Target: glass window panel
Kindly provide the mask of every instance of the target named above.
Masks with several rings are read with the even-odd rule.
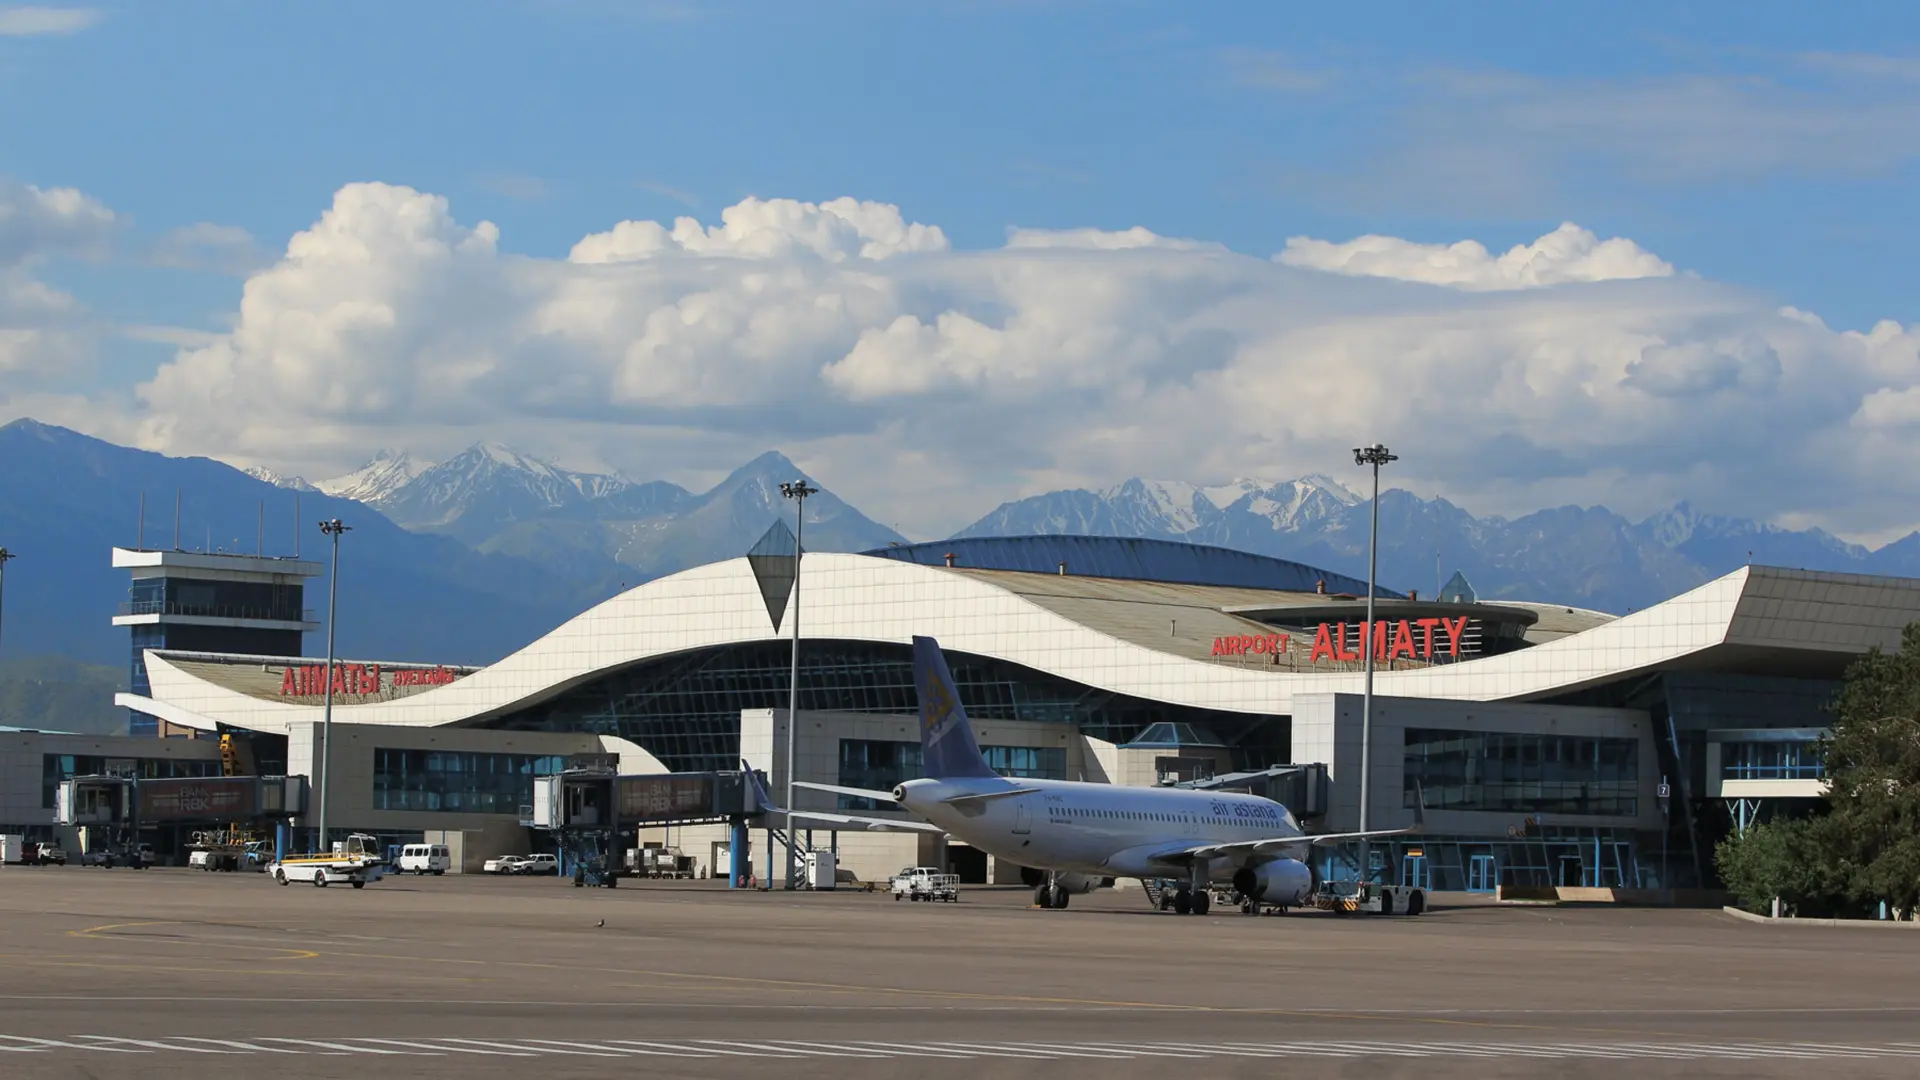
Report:
[[[562,771],[563,761],[553,756],[475,753],[376,748],[372,787],[375,809],[410,811],[446,811],[487,814],[517,814],[521,807],[532,804],[533,777]]]
[[[1405,731],[1403,804],[1411,808],[1422,791],[1428,809],[1586,815],[1633,815],[1637,813],[1639,747],[1635,739],[1409,729]]]
[[[598,678],[542,704],[505,716],[491,726],[520,730],[547,730],[617,735],[639,744],[676,772],[739,768],[739,715],[745,709],[786,708],[791,646],[784,641],[714,648],[654,659]],[[1288,718],[1178,707],[1093,689],[999,660],[949,653],[948,660],[964,705],[976,721],[1003,719],[1073,724],[1087,735],[1118,743],[1130,742],[1152,723],[1180,722],[1208,728],[1233,748],[1235,768],[1261,768],[1290,760],[1290,732]],[[818,640],[801,643],[799,708],[808,710],[912,714],[918,710],[909,646]],[[1003,769],[1010,775],[1048,775],[1064,771],[1064,752],[1037,748],[1037,753]]]

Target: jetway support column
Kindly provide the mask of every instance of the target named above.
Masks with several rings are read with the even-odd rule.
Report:
[[[736,816],[731,819],[730,857],[729,876],[730,888],[742,888],[750,871],[749,849],[749,830],[744,816]]]
[[[292,854],[293,831],[290,819],[281,819],[276,823],[275,832],[275,849],[276,859]]]

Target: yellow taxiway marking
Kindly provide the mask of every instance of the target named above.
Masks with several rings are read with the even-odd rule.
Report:
[[[150,940],[194,946],[272,952],[286,954],[277,959],[294,960],[317,959],[321,954],[312,950],[279,946],[250,945],[216,940],[155,938]],[[206,925],[179,921],[162,920],[106,924],[79,930],[67,931],[69,937],[97,940],[109,940],[120,935],[110,935],[107,931],[157,926],[183,926]]]

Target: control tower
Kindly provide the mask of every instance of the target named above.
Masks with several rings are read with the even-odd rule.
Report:
[[[325,572],[322,563],[291,558],[114,547],[113,566],[132,573],[128,598],[112,621],[131,630],[130,691],[137,696],[151,696],[144,654],[149,649],[292,657],[303,656],[303,635],[320,627],[304,604],[305,581]],[[144,713],[130,710],[129,733],[138,737],[188,733]]]

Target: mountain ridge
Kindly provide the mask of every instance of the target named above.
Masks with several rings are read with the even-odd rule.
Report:
[[[143,491],[153,503],[144,531],[149,538],[171,533],[172,493],[185,492],[183,542],[236,551],[252,551],[264,508],[268,547],[291,548],[290,525],[305,529],[323,516],[353,516],[342,565],[343,650],[400,659],[485,662],[533,639],[613,592],[678,570],[743,554],[776,519],[792,524],[794,508],[780,484],[801,478],[820,490],[806,500],[806,547],[816,551],[864,551],[907,541],[844,501],[778,451],[764,451],[703,492],[615,473],[577,472],[501,444],[481,442],[443,461],[425,462],[403,451],[382,450],[355,472],[316,484],[259,468],[248,473],[208,458],[167,458],[29,420],[0,426],[0,455],[27,465],[0,474],[0,539],[25,558],[9,569],[9,638],[38,621],[35,650],[124,664],[125,633],[108,625],[127,582],[107,566],[107,549],[139,535],[134,509]],[[1706,512],[1688,500],[1634,521],[1603,507],[1555,506],[1512,518],[1475,515],[1449,501],[1389,487],[1380,497],[1380,581],[1391,588],[1431,595],[1454,570],[1465,573],[1482,598],[1560,603],[1619,614],[1664,600],[1747,562],[1920,577],[1920,531],[1872,551],[1817,529],[1798,530]],[[958,533],[957,537],[1074,533],[1186,541],[1280,557],[1364,578],[1372,507],[1368,499],[1335,478],[1311,475],[1289,480],[1244,477],[1220,484],[1131,478],[1101,489],[1066,489],[1003,503]],[[301,533],[310,558],[321,538]]]
[[[700,494],[664,480],[639,481],[622,474],[568,470],[536,455],[496,442],[482,441],[439,463],[421,464],[405,451],[380,450],[366,466],[318,487],[360,500],[409,530],[448,536],[478,551],[531,560],[584,589],[599,593],[746,551],[775,519],[790,519],[794,510],[778,489],[781,482],[802,479],[820,491],[807,499],[807,546],[813,550],[867,550],[905,539],[866,517],[776,450],[764,451]]]
[[[1635,522],[1603,506],[1554,506],[1514,518],[1474,515],[1444,498],[1425,499],[1391,487],[1380,498],[1380,582],[1395,589],[1439,589],[1443,577],[1456,569],[1467,574],[1482,598],[1568,603],[1619,614],[1664,600],[1751,561],[1823,570],[1920,576],[1920,531],[1876,550],[1846,542],[1820,529],[1800,530],[1704,512],[1685,500]],[[959,537],[1078,533],[1189,541],[1274,556],[1364,578],[1370,532],[1370,500],[1335,479],[1314,474],[1292,480],[1239,479],[1225,485],[1133,478],[1103,489],[1064,489],[1003,503],[955,535]]]

